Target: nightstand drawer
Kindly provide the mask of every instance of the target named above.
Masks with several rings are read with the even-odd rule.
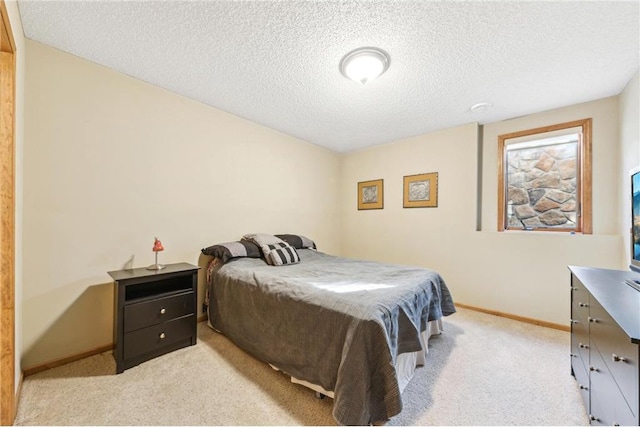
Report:
[[[133,331],[163,322],[181,317],[194,312],[194,294],[191,290],[181,294],[155,299],[148,301],[125,305],[124,310],[124,333]]]
[[[154,351],[163,347],[192,337],[194,332],[195,315],[191,314],[187,316],[124,334],[124,358],[126,359],[138,356],[148,352]]]

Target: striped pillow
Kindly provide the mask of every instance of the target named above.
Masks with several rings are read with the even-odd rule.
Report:
[[[300,259],[298,254],[294,247],[284,242],[262,246],[265,258],[270,265],[279,266],[283,265],[299,263]]]

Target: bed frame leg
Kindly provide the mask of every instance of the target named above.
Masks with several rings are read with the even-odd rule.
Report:
[[[326,397],[325,395],[321,393],[316,391],[315,393],[315,397],[322,400],[323,399]]]

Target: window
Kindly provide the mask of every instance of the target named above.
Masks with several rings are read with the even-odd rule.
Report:
[[[498,231],[515,230],[554,231],[592,233],[591,212],[591,118],[502,135],[498,136],[498,186]]]

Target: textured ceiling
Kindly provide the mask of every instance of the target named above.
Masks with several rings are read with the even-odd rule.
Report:
[[[491,1],[366,1],[48,1],[18,0],[24,30],[27,37],[301,139],[338,151],[348,151],[472,122],[487,123],[619,94],[639,66],[640,17],[638,1],[553,1],[549,2]],[[360,46],[378,46],[390,54],[392,64],[386,73],[365,87],[344,78],[337,67],[342,55]],[[490,102],[494,107],[482,112],[469,112],[469,106],[481,102]]]

